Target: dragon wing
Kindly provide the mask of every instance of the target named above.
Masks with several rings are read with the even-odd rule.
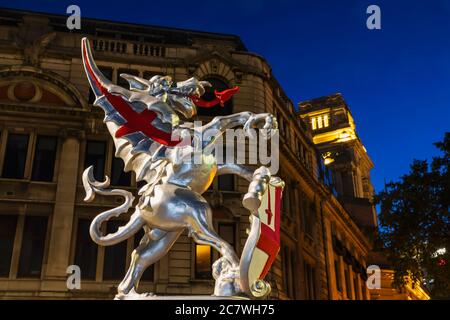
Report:
[[[88,39],[83,37],[81,47],[84,68],[91,87],[95,95],[96,99],[93,104],[102,108],[106,114],[104,120],[114,141],[116,149],[115,157],[119,157],[125,162],[124,171],[135,171],[137,181],[146,181],[148,186],[161,179],[165,166],[170,160],[170,149],[179,149],[174,147],[181,141],[172,139],[172,126],[178,124],[178,118],[174,112],[170,110],[167,104],[145,92],[146,85],[145,80],[129,75],[120,75],[129,81],[131,89],[139,89],[135,91],[131,91],[115,85],[104,76],[95,64]]]

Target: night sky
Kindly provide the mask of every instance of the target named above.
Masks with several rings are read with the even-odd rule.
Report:
[[[301,101],[338,92],[342,93],[350,107],[356,122],[358,133],[375,164],[372,177],[376,190],[382,189],[385,181],[396,179],[409,170],[408,166],[414,158],[425,159],[438,154],[432,143],[441,140],[450,125],[450,0],[408,1],[323,0],[297,1],[278,0],[176,1],[78,1],[40,1],[0,0],[0,6],[44,12],[66,14],[67,5],[76,4],[81,7],[81,15],[86,17],[239,35],[249,50],[262,55],[269,61],[275,76],[295,105]],[[381,7],[381,30],[367,30],[366,25],[366,7],[375,3]]]

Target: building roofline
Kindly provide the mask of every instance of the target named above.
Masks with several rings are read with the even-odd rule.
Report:
[[[238,35],[223,33],[210,32],[191,29],[183,28],[177,28],[165,26],[161,26],[139,23],[125,22],[127,21],[110,20],[87,17],[83,16],[82,21],[87,22],[108,23],[112,23],[116,25],[132,28],[134,27],[158,31],[167,32],[180,32],[190,34],[194,36],[204,37],[221,38],[225,40],[231,40],[235,42],[239,51],[247,52],[248,50]],[[66,20],[69,15],[58,14],[38,11],[26,10],[17,9],[3,6],[4,7],[0,7],[0,14],[4,12],[8,13],[12,13],[24,15],[34,15],[53,18]]]

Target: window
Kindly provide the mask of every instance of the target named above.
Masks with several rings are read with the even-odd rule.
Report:
[[[291,209],[289,205],[290,203],[291,190],[288,183],[287,181],[284,189],[281,203],[281,212],[286,215],[289,216],[290,216],[290,209]]]
[[[44,252],[48,218],[39,216],[26,216],[23,233],[22,245],[20,253],[18,277],[22,277],[39,278],[41,274],[43,258]]]
[[[323,119],[324,127],[328,127],[329,125],[329,118],[328,114],[325,114],[323,117]]]
[[[213,258],[214,258],[212,249],[210,246],[206,245],[195,244],[194,275],[196,279],[212,279],[212,272],[211,270]],[[232,222],[218,222],[217,228],[219,236],[231,245],[235,251],[237,250],[236,237],[236,224]]]
[[[303,199],[302,203],[301,214],[303,222],[303,231],[308,235],[311,237],[314,237],[315,225],[315,208],[314,203],[306,199]]]
[[[352,293],[350,279],[350,273],[349,268],[347,264],[345,264],[344,269],[345,281],[346,287],[346,291],[347,297],[348,299],[352,299]]]
[[[109,246],[105,248],[104,264],[103,269],[103,280],[120,280],[124,277],[127,252],[127,242],[123,241],[113,246]],[[126,222],[118,220],[107,221],[107,234],[112,233],[118,231],[116,230]]]
[[[336,281],[336,286],[338,291],[341,292],[342,292],[341,274],[340,270],[340,264],[339,259],[335,259],[334,262],[334,266]]]
[[[141,277],[141,281],[149,281],[153,282],[154,280],[154,264],[149,266],[148,266]],[[144,230],[142,229],[135,235],[134,240],[134,248],[136,248],[138,247],[141,240],[144,235]]]
[[[32,175],[31,179],[37,181],[52,181],[53,179],[56,151],[57,141],[56,137],[44,136],[38,136],[37,139],[34,156],[33,165]]]
[[[85,164],[86,168],[92,165],[93,167],[94,176],[97,181],[102,181],[104,180],[106,148],[106,143],[103,141],[87,141],[86,145]]]
[[[81,270],[81,274],[82,278],[87,279],[95,279],[96,274],[97,258],[97,254],[98,246],[92,240],[90,236],[89,231],[91,220],[89,219],[79,219],[78,223],[75,254],[75,264],[79,266]]]
[[[316,119],[317,118],[313,117],[311,119],[311,124],[312,130],[316,130],[317,128]]]
[[[120,74],[127,74],[137,76],[139,76],[139,71],[130,69],[119,69],[117,73],[117,84],[122,87],[126,89],[128,89],[130,88],[129,83],[128,81],[120,76]]]
[[[353,278],[354,294],[354,296],[355,300],[356,300],[360,299],[359,294],[359,279],[357,274],[355,272],[355,274]]]
[[[366,293],[367,295],[366,288],[366,283],[362,278],[360,282],[361,288],[361,300],[365,300],[366,298]]]
[[[26,164],[29,135],[27,134],[9,134],[8,136],[6,149],[3,168],[2,174],[2,178],[22,179],[24,178],[25,165]]]
[[[235,229],[235,225],[232,223],[219,223],[218,230],[220,237],[230,244],[234,249],[236,252]]]
[[[0,273],[0,277],[8,277],[10,272],[11,262],[15,237],[17,221],[17,216],[5,215],[0,215]]]
[[[113,75],[113,69],[109,67],[104,67],[100,66],[98,67],[101,72],[106,78],[112,81]],[[89,92],[88,103],[92,104],[95,100],[95,96],[91,88],[89,86]]]
[[[210,246],[206,245],[195,244],[195,279],[212,279],[211,264],[212,266],[212,252]]]
[[[322,119],[322,116],[318,116],[317,119],[317,126],[320,130],[323,126]]]
[[[283,278],[285,291],[288,296],[295,299],[295,295],[294,270],[296,262],[295,257],[291,249],[287,246],[283,246],[282,254],[283,270]]]
[[[124,163],[122,159],[114,156],[115,152],[115,148],[114,148],[112,161],[111,172],[111,185],[116,186],[130,186],[131,182],[131,172],[124,172]]]
[[[222,191],[234,191],[234,175],[230,174],[226,174],[218,176],[218,189]]]
[[[307,301],[308,300],[312,300],[316,299],[316,295],[315,276],[315,268],[312,267],[309,263],[305,262],[304,267],[305,271],[306,296]]]
[[[197,110],[198,115],[205,116],[209,116],[228,115],[232,113],[233,105],[233,101],[232,103],[233,98],[232,98],[226,102],[223,107],[218,104],[212,107],[208,108],[204,108],[198,107]],[[205,92],[201,99],[207,101],[212,101],[215,97],[214,90],[221,91],[229,89],[228,85],[220,79],[216,78],[207,78],[202,81],[207,81],[211,83],[212,87],[205,87]]]
[[[144,71],[143,76],[144,79],[149,80],[154,76],[159,74],[157,73],[159,72],[154,71]]]

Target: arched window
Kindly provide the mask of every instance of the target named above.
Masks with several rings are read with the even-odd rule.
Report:
[[[198,115],[203,116],[210,116],[227,115],[232,114],[233,105],[232,98],[226,102],[223,107],[218,104],[212,107],[208,108],[197,107],[197,111]],[[221,91],[229,89],[229,86],[222,80],[218,78],[214,77],[209,77],[201,80],[211,82],[212,87],[205,87],[205,93],[202,97],[203,100],[208,101],[212,101],[215,97],[214,90]]]

